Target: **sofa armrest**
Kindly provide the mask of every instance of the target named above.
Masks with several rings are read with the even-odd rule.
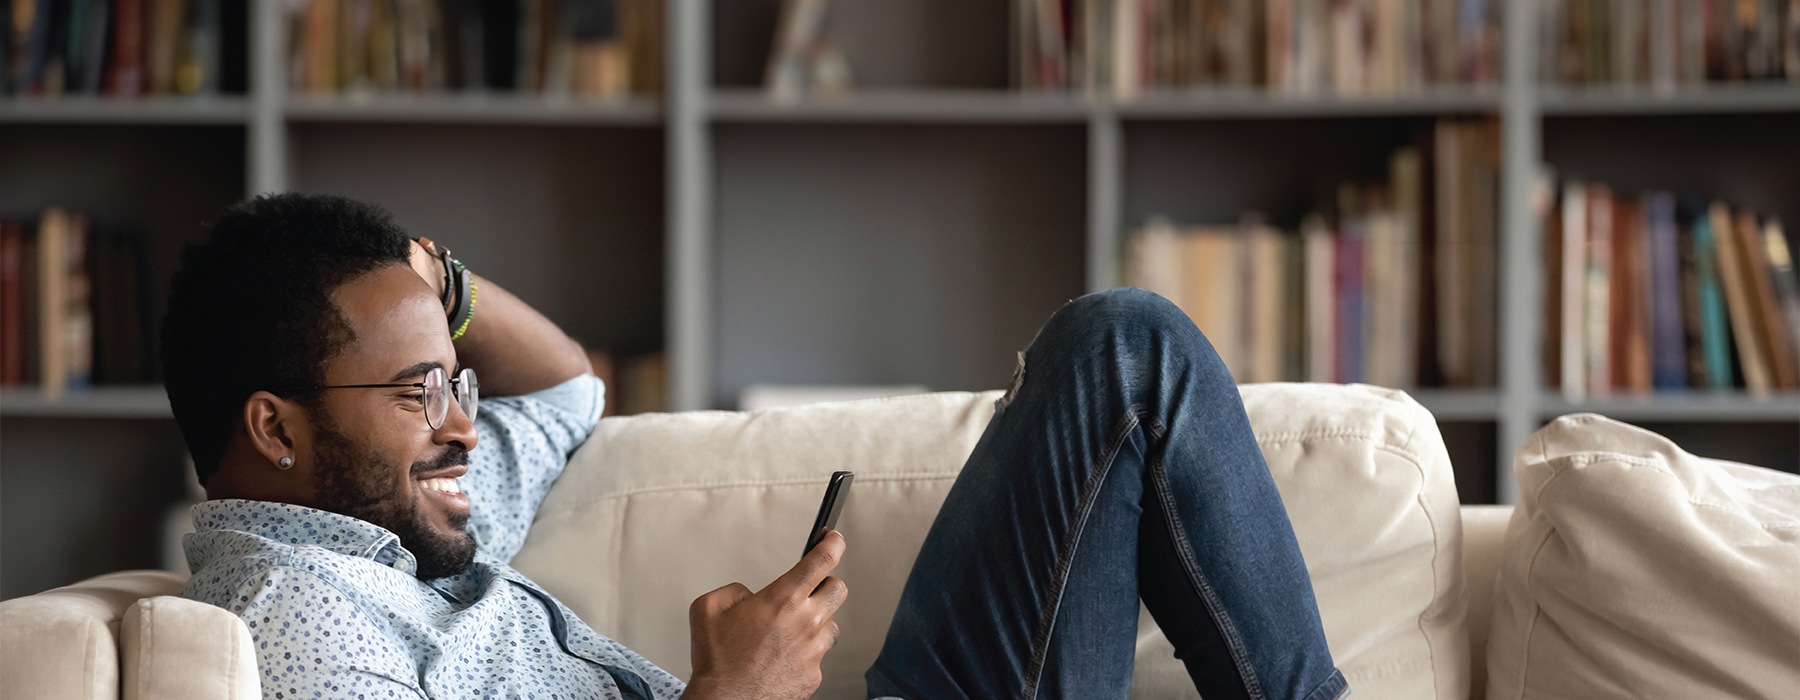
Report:
[[[60,588],[0,603],[0,697],[93,699],[118,697],[120,686],[119,630],[126,609],[145,596],[180,592],[183,576],[157,571],[133,571],[110,574]]]
[[[249,630],[241,619],[223,608],[174,596],[159,596],[138,600],[125,614],[120,632],[120,652],[124,700],[202,699],[251,700],[261,697],[259,668]]]

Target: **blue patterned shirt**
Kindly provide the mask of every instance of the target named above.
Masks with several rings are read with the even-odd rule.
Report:
[[[530,395],[481,400],[477,448],[470,452],[470,471],[457,481],[472,503],[469,527],[478,542],[476,562],[463,573],[426,582],[415,577],[416,561],[391,531],[356,518],[290,504],[228,499],[208,501],[193,508],[197,531],[184,541],[193,575],[184,589],[185,597],[223,607],[244,619],[254,640],[265,698],[531,698],[668,700],[682,695],[684,683],[620,644],[596,632],[547,592],[505,563],[520,549],[536,510],[573,452],[591,432],[604,398],[604,385],[590,375]]]

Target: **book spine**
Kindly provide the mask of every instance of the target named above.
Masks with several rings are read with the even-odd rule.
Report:
[[[1654,386],[1659,389],[1679,389],[1688,385],[1685,369],[1682,309],[1674,197],[1667,193],[1654,193],[1648,199],[1651,266],[1649,288],[1654,300],[1652,304],[1654,375]]]
[[[44,396],[49,399],[59,398],[68,387],[68,357],[64,349],[68,276],[68,243],[66,215],[60,210],[50,209],[43,213],[38,226],[38,299],[40,382]]]
[[[1584,329],[1585,336],[1586,376],[1590,393],[1601,397],[1611,393],[1610,298],[1613,204],[1610,190],[1602,185],[1590,185],[1586,198],[1588,206],[1587,219],[1588,244],[1586,254]]]
[[[1763,343],[1758,336],[1753,300],[1731,213],[1724,204],[1714,204],[1710,212],[1711,221],[1719,256],[1721,285],[1724,289],[1731,330],[1746,388],[1753,396],[1764,397],[1769,393],[1771,382],[1766,361],[1762,352]]]
[[[1713,218],[1708,212],[1701,212],[1694,225],[1694,247],[1698,274],[1699,300],[1708,387],[1715,390],[1728,390],[1733,386],[1729,320],[1721,277],[1717,235],[1713,228]]]
[[[1785,391],[1800,389],[1800,379],[1796,378],[1797,370],[1789,361],[1792,356],[1772,276],[1772,265],[1762,232],[1754,214],[1744,210],[1736,217],[1736,229],[1746,274],[1745,279],[1755,312],[1755,320],[1763,354],[1766,359],[1773,388]]]
[[[1800,283],[1781,222],[1772,218],[1765,224],[1763,235],[1769,261],[1772,281],[1775,288],[1792,359],[1796,366],[1800,366]]]
[[[1578,181],[1564,184],[1562,203],[1562,268],[1560,272],[1561,290],[1561,386],[1564,396],[1572,402],[1579,402],[1585,397],[1587,388],[1585,347],[1586,277],[1588,273],[1586,255],[1588,243],[1587,223],[1586,185]]]
[[[22,227],[15,220],[0,220],[0,386],[18,386],[24,383],[24,329],[22,289],[24,243]]]
[[[1302,236],[1304,249],[1307,328],[1307,368],[1309,382],[1335,382],[1334,350],[1336,346],[1335,333],[1335,286],[1333,274],[1335,267],[1335,248],[1331,231],[1321,216],[1313,214],[1302,223]]]

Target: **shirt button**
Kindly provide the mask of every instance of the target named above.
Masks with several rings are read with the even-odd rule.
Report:
[[[410,573],[410,564],[403,558],[396,558],[391,566],[400,571]]]

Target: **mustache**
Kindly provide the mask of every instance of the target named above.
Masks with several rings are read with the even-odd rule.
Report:
[[[410,471],[413,476],[468,464],[468,453],[466,449],[452,445],[435,458],[419,461],[413,464]]]

